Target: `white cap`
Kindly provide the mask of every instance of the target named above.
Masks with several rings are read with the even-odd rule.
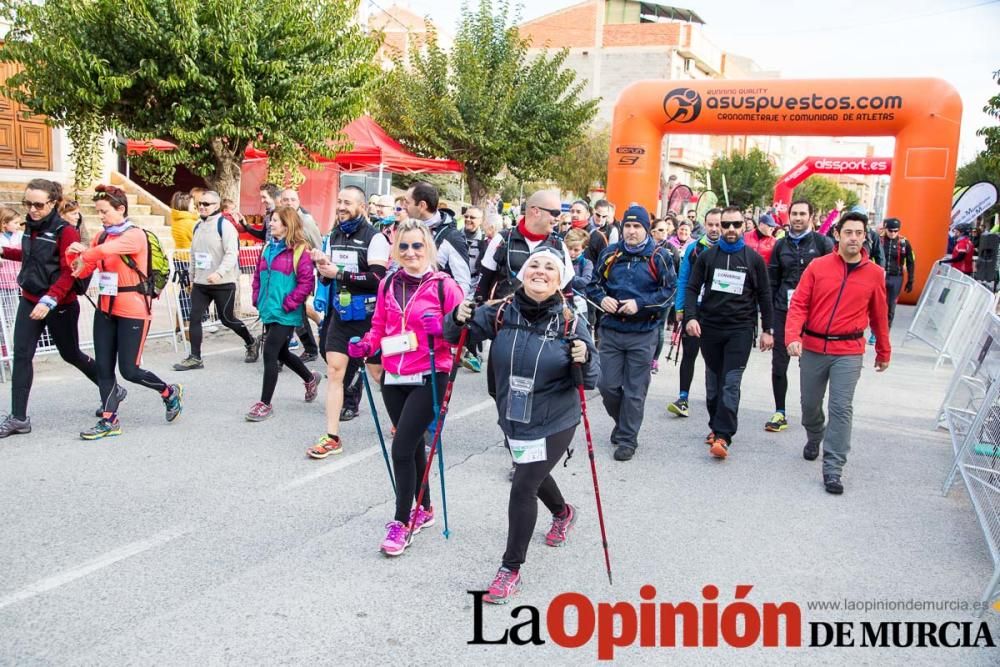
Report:
[[[558,267],[560,276],[560,289],[564,289],[569,283],[573,276],[567,275],[566,266],[566,260],[561,251],[548,246],[542,246],[531,252],[528,258],[516,276],[519,281],[523,283],[528,262],[535,257],[546,257],[551,259]]]

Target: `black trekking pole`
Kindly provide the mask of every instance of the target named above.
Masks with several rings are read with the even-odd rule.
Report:
[[[457,345],[452,368],[449,374],[448,383],[441,401],[428,457],[418,494],[416,505],[421,506],[435,452],[437,448],[449,406],[454,385],[458,370],[461,366],[460,358],[468,336],[468,328],[463,328]],[[415,512],[408,528],[412,534],[417,516]]]
[[[365,364],[362,364],[362,368],[358,371],[361,376],[368,399],[374,423],[383,454],[385,462],[394,494],[396,494],[396,487],[393,473],[388,454],[375,403],[369,381]],[[355,343],[359,343],[361,339],[358,337],[353,337],[350,342]]]
[[[436,416],[431,426],[436,428],[437,416],[439,410],[438,395],[436,380],[436,358],[434,346],[434,335],[427,333],[430,359],[432,399],[433,409]],[[450,531],[448,521],[445,476],[445,467],[443,459],[443,444],[439,438],[439,453],[438,460],[442,499],[442,505],[444,521],[444,527],[443,534],[446,539],[450,538]],[[433,318],[434,314],[429,312],[424,314],[422,318]],[[457,354],[461,354],[465,346],[461,346]]]
[[[577,387],[581,406],[582,417],[584,425],[595,493],[595,498],[600,527],[605,560],[609,584],[613,585],[608,543],[606,532],[596,467],[592,437],[586,402],[582,364],[574,363],[572,367],[573,380]]]

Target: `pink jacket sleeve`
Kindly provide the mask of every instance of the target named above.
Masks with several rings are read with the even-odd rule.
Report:
[[[387,312],[386,303],[386,299],[392,297],[388,295],[392,287],[386,283],[391,280],[391,276],[383,279],[379,284],[375,308],[373,314],[371,328],[362,339],[373,353],[379,350],[382,339],[386,333]]]
[[[303,252],[300,257],[296,275],[297,283],[295,289],[284,299],[283,306],[286,312],[291,312],[303,304],[312,292],[315,284],[314,271],[314,265],[307,252]]]

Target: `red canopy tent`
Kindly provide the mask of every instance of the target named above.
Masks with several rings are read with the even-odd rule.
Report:
[[[343,131],[352,145],[352,150],[340,153],[331,158],[313,155],[321,167],[315,170],[301,170],[307,179],[298,190],[303,207],[309,210],[323,229],[329,229],[335,217],[335,204],[340,172],[371,171],[405,173],[446,173],[463,171],[462,163],[453,160],[422,158],[409,152],[369,116],[362,116],[346,126]],[[267,152],[250,146],[245,152],[242,167],[240,210],[247,214],[263,213],[259,197],[259,187],[267,178]],[[177,147],[172,143],[158,139],[151,142],[128,140],[126,152],[130,155],[143,153],[150,149],[171,150]]]

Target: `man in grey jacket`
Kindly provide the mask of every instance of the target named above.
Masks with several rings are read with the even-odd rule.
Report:
[[[173,366],[175,370],[182,371],[204,368],[201,354],[202,332],[202,319],[210,304],[214,302],[217,315],[223,324],[242,338],[246,347],[245,362],[254,363],[259,355],[259,342],[249,332],[245,324],[235,316],[236,285],[240,275],[238,263],[239,240],[236,228],[222,217],[220,207],[221,197],[216,191],[205,191],[196,203],[200,220],[194,227],[190,256],[192,279],[190,333],[190,353],[188,357]]]
[[[297,191],[291,188],[283,190],[277,205],[295,208],[298,212],[303,224],[303,231],[310,249],[322,249],[322,237],[317,223],[311,214],[301,207],[300,199]],[[296,329],[296,333],[303,347],[303,351],[300,357],[306,363],[317,360],[319,353],[319,347],[307,316],[302,325]]]

